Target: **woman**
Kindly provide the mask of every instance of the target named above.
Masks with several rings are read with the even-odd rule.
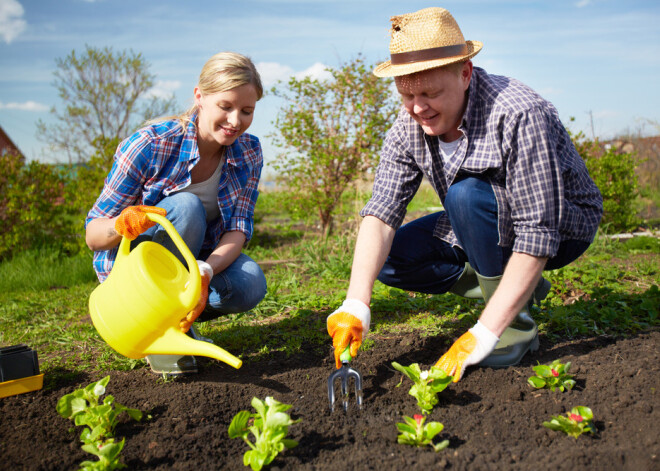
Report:
[[[132,240],[132,247],[145,240],[152,240],[168,248],[185,264],[184,259],[163,228],[149,220],[145,213],[154,212],[163,215],[171,222],[198,261],[202,278],[202,294],[196,307],[181,323],[181,329],[187,332],[196,318],[206,321],[227,313],[243,312],[254,308],[266,295],[266,280],[260,267],[241,250],[252,236],[254,211],[263,161],[260,143],[256,137],[245,133],[252,122],[256,103],[264,93],[258,72],[249,58],[230,52],[221,52],[209,59],[202,69],[198,84],[194,89],[194,105],[182,115],[149,123],[120,144],[115,155],[114,162],[101,193],[86,219],[86,243],[94,252],[94,268],[100,281],[104,281],[112,268],[122,236]],[[154,372],[161,374],[193,373],[198,370],[193,356],[151,355],[146,358]],[[191,328],[190,335],[197,337]]]

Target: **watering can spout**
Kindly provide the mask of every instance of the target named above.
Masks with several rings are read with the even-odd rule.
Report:
[[[154,340],[152,344],[146,347],[144,352],[145,356],[155,354],[171,354],[190,355],[205,356],[219,360],[237,369],[243,365],[241,360],[220,347],[208,342],[195,340],[174,327],[170,327],[159,337]]]

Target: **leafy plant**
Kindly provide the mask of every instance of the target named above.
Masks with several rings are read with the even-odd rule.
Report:
[[[547,388],[553,391],[558,388],[561,392],[572,389],[575,384],[573,376],[568,374],[571,364],[570,362],[563,364],[558,360],[554,360],[550,365],[538,365],[532,368],[536,374],[528,379],[528,384],[538,389],[543,388]]]
[[[407,367],[401,365],[396,362],[392,362],[392,366],[413,381],[414,384],[409,391],[409,394],[416,398],[418,405],[424,414],[428,414],[438,402],[437,394],[444,390],[451,382],[454,377],[447,375],[445,371],[434,366],[429,370],[422,371],[417,363],[413,363]]]
[[[557,431],[561,431],[577,439],[583,433],[589,433],[594,434],[596,429],[593,423],[593,415],[590,408],[583,406],[578,406],[571,409],[571,412],[564,416],[553,416],[550,422],[543,422],[543,426]]]
[[[444,425],[438,422],[430,422],[427,424],[424,423],[426,419],[423,415],[417,414],[412,418],[403,416],[405,423],[397,423],[396,426],[400,433],[397,438],[398,443],[421,447],[429,444],[437,452],[445,448],[449,445],[449,441],[445,440],[437,444],[432,441],[435,436],[443,430]]]
[[[118,422],[118,416],[125,412],[133,419],[139,421],[142,417],[142,412],[136,409],[132,409],[115,402],[113,395],[107,395],[101,404],[99,398],[104,395],[111,376],[106,376],[100,380],[60,398],[56,407],[57,411],[62,417],[70,419],[78,426],[85,426],[80,436],[80,440],[84,443],[83,450],[99,457],[99,461],[95,462],[86,461],[81,464],[81,469],[117,469],[126,467],[118,461],[120,453],[126,441],[114,442],[114,430]]]
[[[244,454],[243,464],[249,466],[256,471],[260,470],[264,466],[270,464],[280,451],[297,446],[297,441],[285,438],[288,433],[289,426],[302,420],[294,420],[285,412],[293,406],[281,403],[269,396],[263,401],[255,397],[251,400],[251,405],[257,412],[252,414],[247,411],[241,411],[235,415],[230,424],[228,432],[230,438],[242,438],[252,448]],[[253,444],[248,437],[249,432],[256,438]]]

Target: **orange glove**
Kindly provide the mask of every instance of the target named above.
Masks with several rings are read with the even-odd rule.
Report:
[[[138,205],[125,208],[115,220],[115,230],[121,235],[129,240],[133,240],[148,229],[157,224],[147,217],[147,213],[154,213],[162,216],[166,216],[166,210],[155,206]]]
[[[340,357],[346,348],[350,346],[350,353],[352,357],[356,356],[359,348],[368,331],[370,322],[370,311],[369,307],[360,301],[355,299],[346,299],[341,307],[328,316],[327,321],[327,331],[333,340],[334,354],[337,369],[341,368],[342,364]]]
[[[191,311],[180,321],[179,326],[180,330],[184,333],[188,332],[188,331],[194,322],[204,310],[207,304],[210,280],[213,278],[213,269],[208,263],[198,260],[197,261],[201,277],[201,286],[200,297],[194,309]]]
[[[435,366],[443,370],[449,375],[453,376],[453,382],[458,382],[461,378],[467,366],[474,365],[480,362],[490,354],[494,349],[499,339],[495,334],[478,321],[475,325],[455,341],[451,347],[438,361]]]

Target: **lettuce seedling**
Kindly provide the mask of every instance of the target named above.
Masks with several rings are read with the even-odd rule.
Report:
[[[449,441],[445,440],[437,444],[432,441],[435,436],[443,430],[444,426],[438,422],[430,422],[427,424],[424,423],[426,419],[423,415],[415,414],[413,418],[406,416],[403,417],[405,423],[397,423],[396,426],[400,433],[397,438],[398,443],[421,447],[429,444],[437,452],[445,448],[449,445]]]
[[[265,402],[253,397],[251,404],[257,412],[252,414],[247,411],[241,411],[235,415],[230,424],[228,432],[230,438],[242,438],[251,449],[244,453],[244,466],[249,466],[255,471],[261,470],[263,466],[270,464],[280,451],[297,446],[297,441],[285,438],[288,432],[289,426],[301,421],[301,419],[293,421],[286,412],[293,406],[281,403],[270,397],[266,397]],[[247,438],[250,431],[255,438],[254,444]]]
[[[548,388],[552,391],[558,388],[561,392],[572,389],[576,383],[573,379],[573,375],[568,374],[571,365],[570,361],[563,365],[559,360],[555,360],[549,365],[538,365],[532,368],[537,375],[533,376],[528,379],[528,384],[538,389],[543,388]]]
[[[417,363],[413,363],[407,367],[402,366],[396,362],[392,362],[392,366],[413,381],[414,384],[409,391],[409,394],[416,398],[418,405],[424,414],[428,414],[438,402],[437,395],[447,387],[451,382],[454,377],[447,375],[445,371],[434,366],[429,370],[422,371]]]
[[[116,443],[114,439],[114,430],[118,422],[118,416],[124,412],[137,421],[141,420],[143,414],[139,410],[126,407],[116,402],[112,395],[107,395],[101,404],[99,398],[104,395],[111,376],[106,376],[100,380],[60,398],[56,406],[56,410],[62,417],[73,420],[76,426],[85,426],[80,435],[80,439],[83,443],[82,449],[99,457],[99,462],[84,461],[81,465],[82,469],[116,469],[125,467],[119,461],[119,455],[124,445],[124,440]]]
[[[543,426],[557,431],[561,431],[577,439],[577,437],[584,433],[588,432],[594,434],[596,429],[593,423],[593,415],[590,408],[583,406],[578,406],[573,408],[566,416],[553,416],[550,422],[543,422]]]

